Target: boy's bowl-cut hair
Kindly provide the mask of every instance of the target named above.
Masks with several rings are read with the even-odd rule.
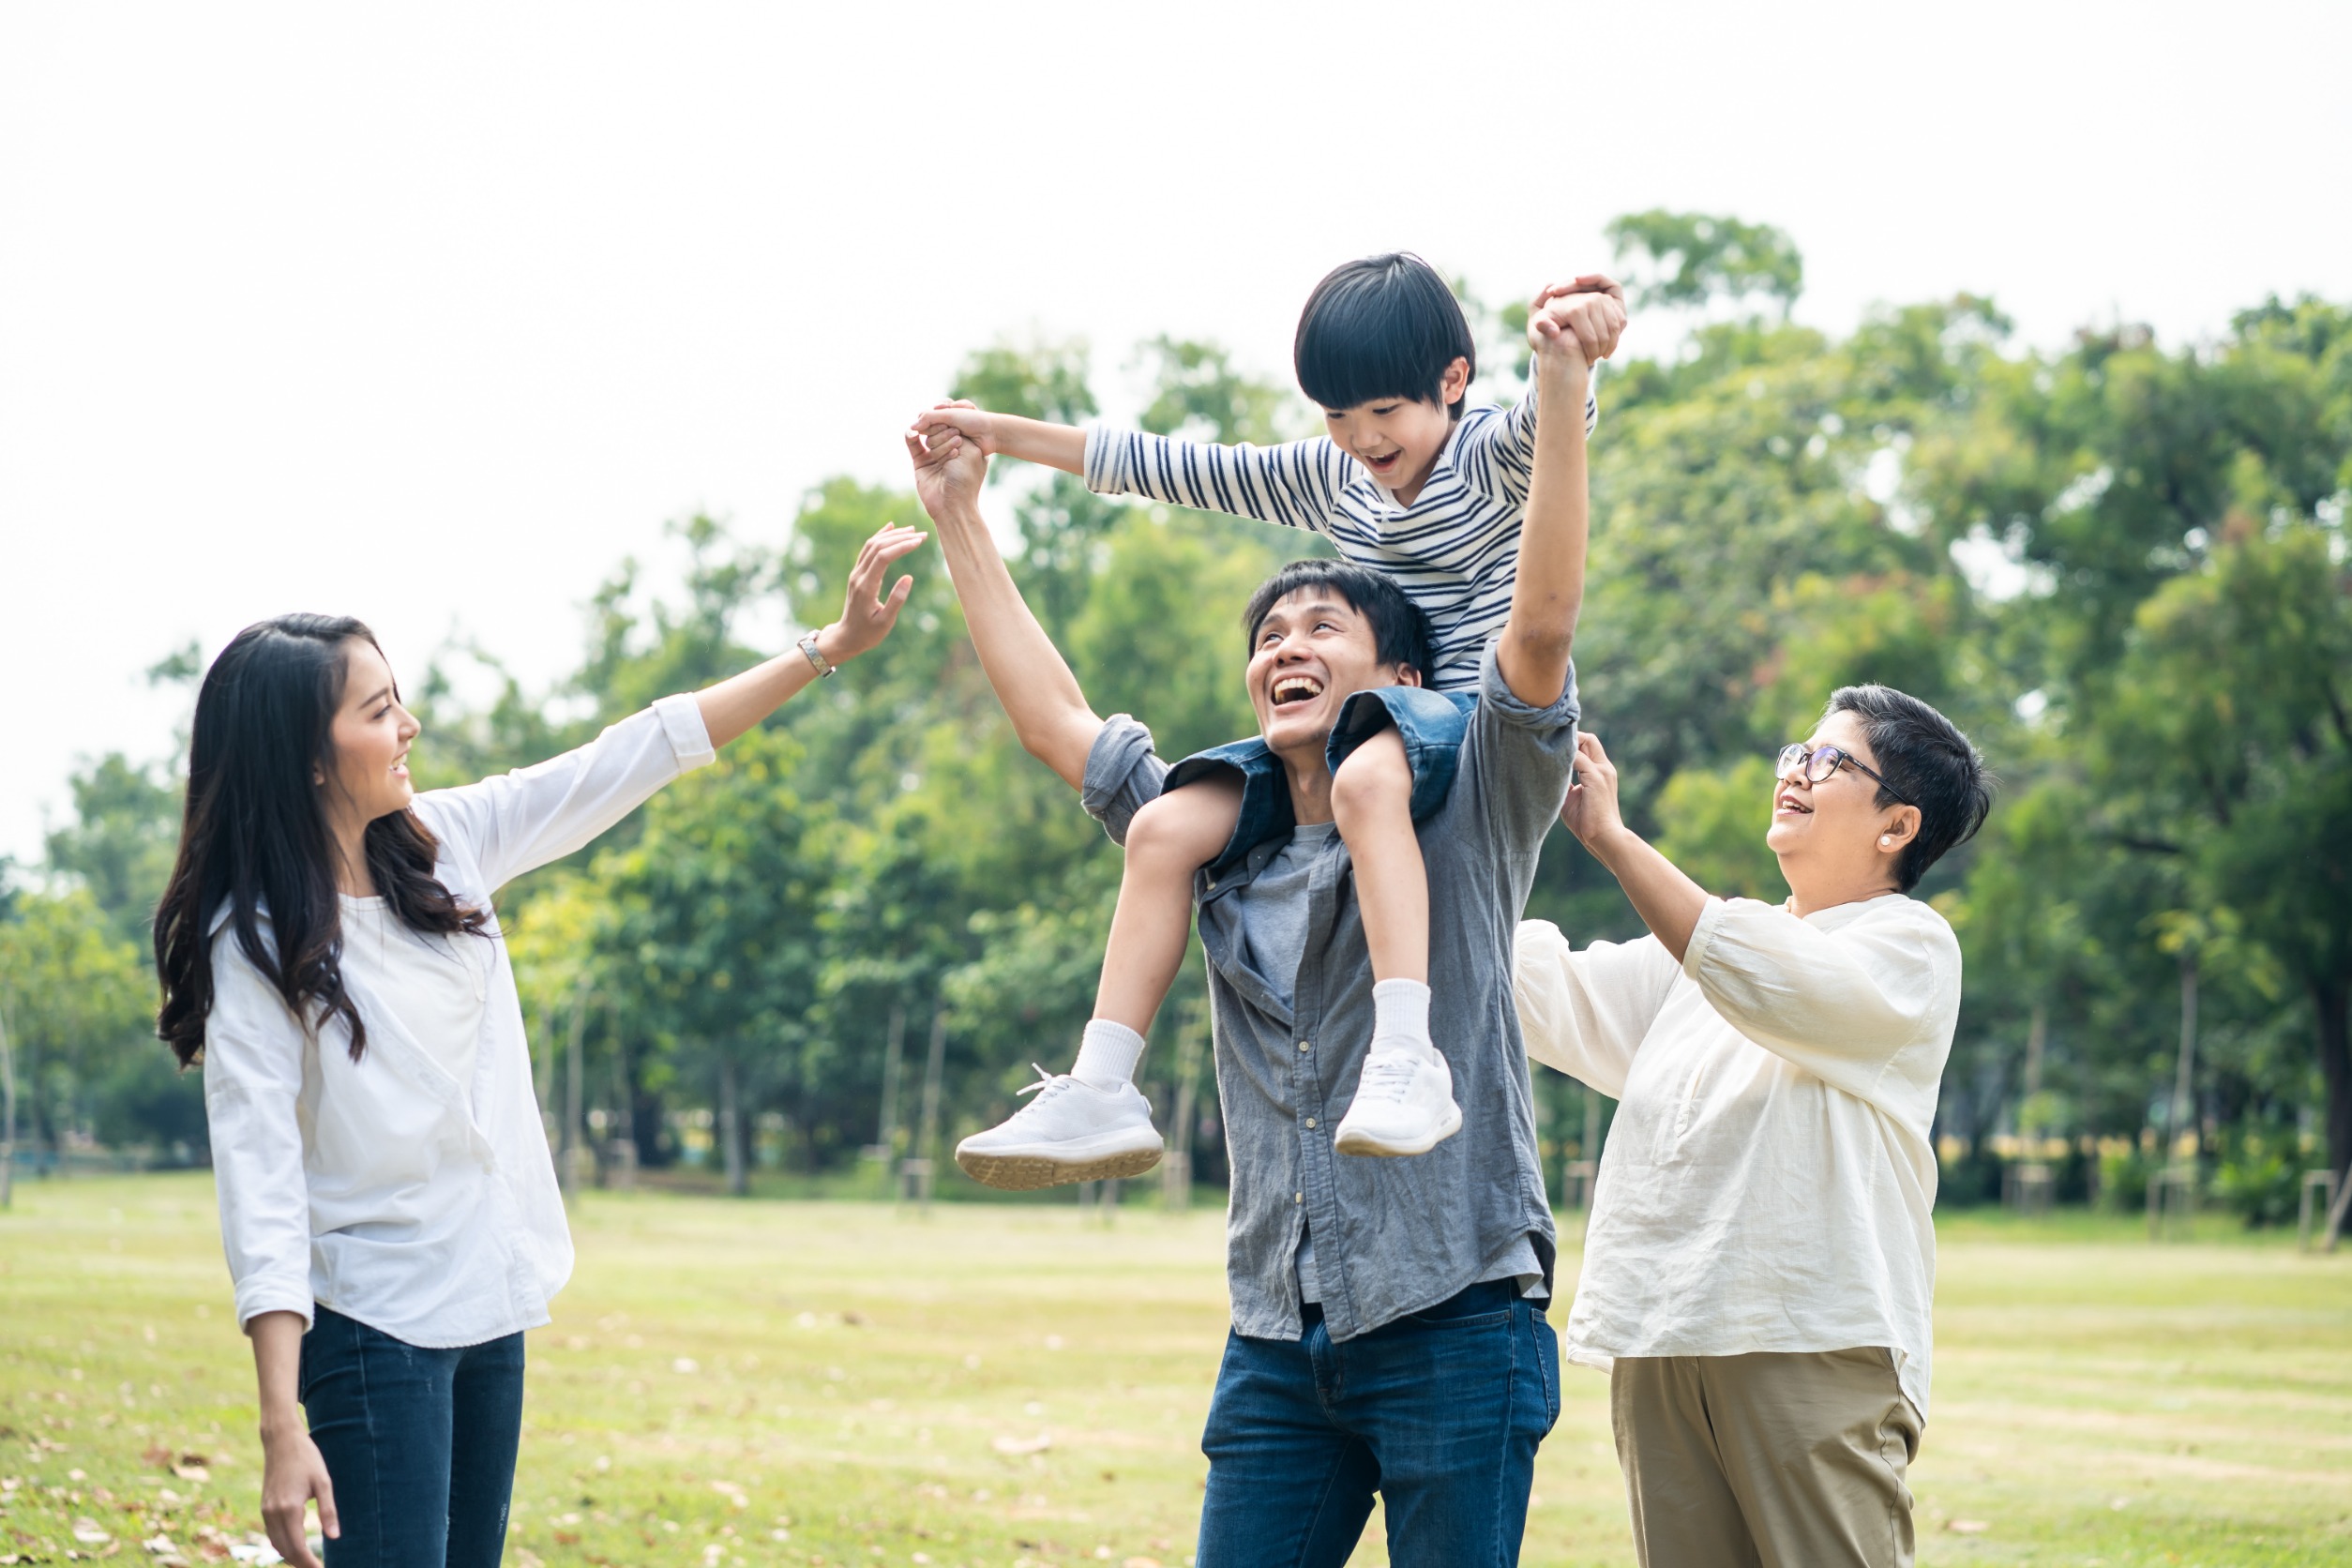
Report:
[[[1303,392],[1324,409],[1337,411],[1389,398],[1440,403],[1445,369],[1456,358],[1468,360],[1471,378],[1476,375],[1476,352],[1468,320],[1451,289],[1427,263],[1409,252],[1394,252],[1346,263],[1328,273],[1315,288],[1302,313],[1294,343],[1294,369]],[[1467,396],[1445,405],[1450,415],[1460,416]]]
[[[1412,669],[1426,682],[1434,660],[1432,626],[1426,614],[1387,575],[1345,559],[1313,558],[1293,561],[1279,568],[1254,591],[1243,616],[1247,650],[1254,654],[1261,624],[1277,602],[1304,589],[1318,588],[1334,592],[1366,620],[1373,632],[1380,662]]]

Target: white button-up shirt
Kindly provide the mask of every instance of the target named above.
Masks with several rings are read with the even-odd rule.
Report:
[[[1756,900],[1710,900],[1679,967],[1655,938],[1572,951],[1555,925],[1530,921],[1518,927],[1515,988],[1529,1054],[1620,1100],[1601,1164],[1565,1350],[1570,1360],[1608,1370],[1615,1357],[1723,1355],[1888,1347],[1904,1392],[1923,1420],[1928,1407],[1935,1241],[1931,1214],[1937,1172],[1930,1130],[1960,1001],[1961,952],[1947,921],[1925,902],[1893,894],[1798,916]]]
[[[368,1024],[369,1048],[354,1064],[346,1025],[333,1019],[312,1035],[241,951],[223,907],[215,916],[212,958],[216,1000],[206,1026],[204,1074],[222,1232],[241,1326],[261,1313],[328,1307],[415,1345],[443,1348],[477,1344],[548,1322],[550,1300],[569,1277],[573,1250],[535,1095],[523,1018],[503,935],[487,939],[494,952],[469,1085],[460,1085],[356,966],[344,973],[349,994]],[[540,764],[466,787],[420,794],[414,807],[440,842],[435,875],[461,900],[489,909],[492,893],[515,876],[581,848],[671,780],[714,757],[696,700],[677,695],[612,726],[585,746]]]

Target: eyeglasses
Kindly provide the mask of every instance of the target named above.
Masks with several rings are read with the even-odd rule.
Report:
[[[1806,781],[1817,784],[1825,781],[1842,767],[1849,765],[1875,781],[1899,803],[1916,807],[1916,804],[1892,788],[1882,776],[1835,745],[1808,747],[1802,743],[1790,743],[1778,754],[1775,777],[1785,778],[1802,766]]]

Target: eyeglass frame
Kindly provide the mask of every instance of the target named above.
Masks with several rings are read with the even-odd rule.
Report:
[[[1848,764],[1876,782],[1900,804],[1921,810],[1918,805],[1894,789],[1882,776],[1838,745],[1830,742],[1819,746],[1807,746],[1804,743],[1795,742],[1783,746],[1776,760],[1776,780],[1787,777],[1792,764],[1802,768],[1803,779],[1811,785],[1825,782],[1841,768]],[[1836,760],[1828,770],[1817,777],[1812,771],[1813,759],[1824,753],[1833,753]]]

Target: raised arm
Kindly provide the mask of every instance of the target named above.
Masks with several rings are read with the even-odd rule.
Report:
[[[928,440],[912,430],[905,437],[922,503],[936,525],[942,552],[981,664],[1024,747],[1076,789],[1082,789],[1087,761],[1103,723],[1088,703],[1077,679],[1021,596],[976,505],[987,470],[987,455],[978,444],[942,428]]]
[[[1571,418],[1540,421],[1512,605],[1496,651],[1500,672],[1516,699],[1534,707],[1546,707],[1560,700],[1568,681],[1573,636],[1584,587],[1589,520],[1586,432],[1581,422]],[[1602,314],[1611,303],[1606,294],[1584,294],[1532,314],[1529,334],[1534,344],[1538,398],[1555,409],[1582,406],[1591,382],[1586,344],[1614,335],[1576,320],[1585,313]]]
[[[1084,475],[1087,432],[1078,428],[982,410],[966,400],[942,403],[917,416],[913,429],[918,437],[935,444],[942,434],[951,432],[976,447],[985,456],[1005,456]]]
[[[865,541],[849,580],[843,617],[813,634],[819,655],[830,666],[838,666],[879,644],[888,636],[912,587],[912,578],[902,576],[884,596],[881,587],[890,565],[924,542],[922,533],[891,523]],[[720,748],[741,736],[820,675],[803,649],[796,647],[694,695],[713,748]]]
[[[943,435],[954,434],[987,454],[1017,457],[1078,474],[1096,493],[1138,496],[1192,509],[1216,512],[1308,530],[1326,530],[1353,461],[1326,437],[1265,446],[1249,444],[1216,444],[1102,427],[1085,430],[983,411],[960,401],[938,404],[916,418],[914,434],[934,444]]]

